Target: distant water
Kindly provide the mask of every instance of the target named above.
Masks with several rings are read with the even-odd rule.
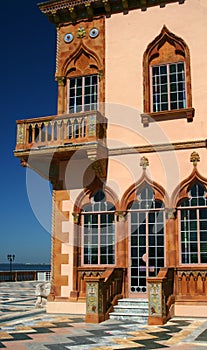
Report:
[[[51,269],[51,268],[50,264],[28,264],[12,263],[12,271],[50,271]],[[0,271],[10,271],[10,264],[8,263],[0,263]]]

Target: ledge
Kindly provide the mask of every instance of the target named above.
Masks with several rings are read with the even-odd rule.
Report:
[[[195,111],[195,109],[193,108],[188,108],[184,109],[174,110],[169,111],[153,112],[141,114],[141,117],[144,128],[145,127],[149,126],[149,123],[153,122],[157,122],[169,120],[180,119],[186,118],[187,120],[187,122],[192,122],[194,117]]]

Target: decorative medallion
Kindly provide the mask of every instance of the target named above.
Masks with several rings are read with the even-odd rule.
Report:
[[[94,28],[91,29],[89,33],[89,36],[92,38],[96,38],[99,34],[99,30],[98,29],[94,27]]]
[[[86,32],[84,28],[85,27],[80,26],[78,29],[77,36],[79,38],[84,38],[86,36]]]
[[[72,42],[73,38],[73,34],[72,33],[68,33],[64,36],[64,40],[67,44],[68,43]]]

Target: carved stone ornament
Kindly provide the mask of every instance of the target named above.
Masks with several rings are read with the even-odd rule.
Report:
[[[198,153],[194,151],[191,155],[190,160],[190,162],[192,162],[194,166],[197,166],[197,162],[200,162],[200,157]]]
[[[74,223],[77,224],[79,223],[79,219],[80,215],[79,213],[72,213],[73,217]]]
[[[55,78],[56,82],[57,80],[58,86],[65,86],[66,78],[63,76],[56,76]]]
[[[148,165],[149,167],[149,161],[147,157],[143,156],[140,160],[140,165],[143,169],[144,171],[147,167]]]
[[[175,219],[176,217],[176,209],[174,208],[167,208],[165,209],[166,217],[167,221],[169,219]]]
[[[18,124],[17,127],[17,144],[23,144],[24,128],[24,124]]]
[[[116,211],[115,214],[117,217],[118,222],[124,222],[126,220],[126,216],[127,212],[125,211]]]
[[[78,28],[77,37],[78,38],[80,39],[85,37],[86,36],[86,32],[84,27],[82,26],[81,26]]]

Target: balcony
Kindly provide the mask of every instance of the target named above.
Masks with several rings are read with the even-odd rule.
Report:
[[[29,119],[25,120],[17,120],[17,140],[15,152],[16,154],[21,151],[28,151],[45,148],[56,147],[62,147],[72,145],[79,145],[94,142],[98,142],[104,146],[105,146],[107,119],[101,115],[98,111],[89,112],[54,116]]]
[[[15,156],[20,159],[22,166],[28,166],[45,178],[49,179],[52,183],[56,182],[59,176],[59,165],[61,161],[66,161],[71,160],[71,156],[75,160],[87,159],[87,166],[92,166],[99,177],[105,177],[106,171],[106,164],[107,154],[106,139],[107,119],[101,115],[98,111],[83,112],[85,113],[67,114],[23,120],[17,120],[17,136],[16,147],[14,153]]]

